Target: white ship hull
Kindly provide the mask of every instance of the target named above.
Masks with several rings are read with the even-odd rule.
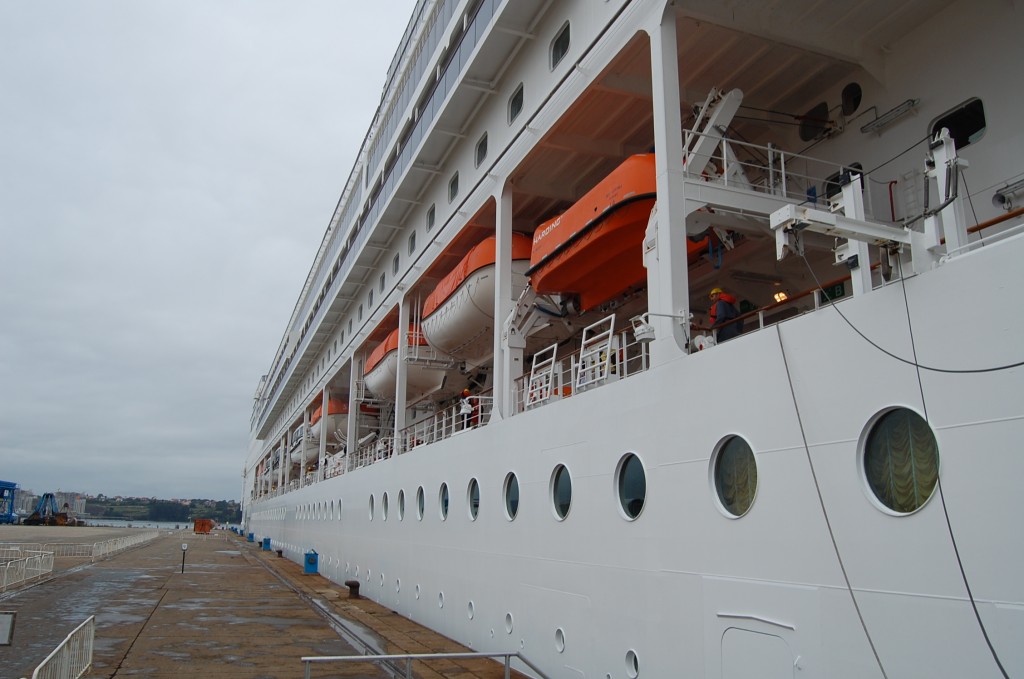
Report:
[[[1024,675],[1021,507],[1015,490],[1024,474],[1024,318],[1017,298],[1024,287],[1024,227],[1020,214],[970,234],[965,227],[1005,214],[990,198],[1024,176],[1024,95],[988,67],[1024,62],[1022,10],[999,2],[908,5],[898,12],[883,3],[861,2],[843,19],[802,4],[637,2],[483,3],[490,20],[433,122],[395,188],[394,212],[349,233],[402,256],[379,264],[371,246],[352,279],[394,285],[360,330],[348,330],[363,306],[309,313],[311,338],[297,343],[304,368],[273,371],[253,421],[253,448],[246,465],[245,527],[297,560],[315,548],[321,573],[335,582],[360,580],[362,594],[477,651],[518,652],[547,677],[992,677]],[[440,351],[478,341],[473,399],[462,404],[421,376],[439,370],[392,356],[385,382],[366,376],[365,389],[394,403],[368,453],[355,452],[298,482],[281,469],[257,475],[321,387],[359,407],[361,363],[379,323],[407,328],[421,299],[454,264],[447,259],[495,232],[499,240],[497,265],[459,293],[458,337],[427,337]],[[516,270],[501,238],[552,219],[631,154],[658,148],[658,201],[638,250],[648,273],[644,290],[630,289],[588,315],[575,312],[572,300],[513,295]],[[754,302],[740,337],[693,351],[712,286]],[[931,126],[975,97],[984,103],[985,127],[955,142]],[[822,99],[833,128],[815,131],[777,125],[783,105],[805,112]],[[400,222],[411,232],[436,210],[437,222],[421,252],[406,262],[407,234],[377,243]],[[687,241],[711,227],[725,245],[696,263],[687,260]],[[904,441],[878,433],[892,414],[914,418]],[[857,162],[867,181],[841,188],[830,173]],[[552,65],[565,25],[571,26],[570,67]],[[736,440],[750,447],[746,467],[723,461]],[[323,373],[316,368],[336,337],[341,358]],[[819,153],[827,171],[782,148]],[[526,121],[510,115],[520,81]],[[693,138],[679,138],[675,112],[702,111],[680,122]],[[452,200],[451,176],[458,170],[465,191]],[[483,131],[494,154],[477,163]],[[423,207],[403,222],[409,194]],[[642,491],[624,471],[643,469]],[[293,336],[287,334],[278,356],[291,356]],[[471,24],[452,9],[451,28]],[[848,83],[864,85],[853,107]],[[776,257],[803,247],[807,256]]]

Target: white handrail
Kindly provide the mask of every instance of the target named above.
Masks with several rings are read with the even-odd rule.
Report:
[[[92,666],[92,659],[95,635],[95,616],[91,616],[70,633],[36,668],[32,675],[32,679],[78,679],[86,674]]]

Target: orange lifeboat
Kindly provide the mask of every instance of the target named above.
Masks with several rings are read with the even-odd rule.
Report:
[[[396,328],[371,353],[364,368],[364,383],[367,390],[379,398],[389,401],[395,400],[398,370],[398,329]],[[411,402],[419,400],[428,394],[438,391],[445,383],[449,371],[415,363],[410,361],[406,366],[407,399]],[[419,328],[411,325],[407,336],[409,347],[427,346],[427,342]]]
[[[534,289],[541,293],[573,293],[579,295],[581,309],[585,311],[611,299],[631,288],[643,286],[647,280],[642,255],[642,243],[648,220],[656,199],[655,154],[638,154],[630,157],[561,215],[540,225],[534,235],[530,267],[527,273]],[[708,240],[688,243],[690,264],[708,248]]]
[[[496,239],[492,236],[473,247],[452,271],[443,278],[425,300],[423,311],[422,329],[427,342],[438,351],[477,365],[489,359],[493,353]],[[529,237],[518,233],[512,233],[512,277],[513,297],[517,297],[526,285],[525,271],[528,267],[532,242]]]

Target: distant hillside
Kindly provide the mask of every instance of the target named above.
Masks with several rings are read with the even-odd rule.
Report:
[[[241,519],[241,509],[236,501],[218,501],[197,499],[177,501],[146,498],[109,498],[101,495],[95,498],[86,498],[85,513],[92,517],[116,519],[185,522],[200,518],[210,518],[219,523],[239,523]]]

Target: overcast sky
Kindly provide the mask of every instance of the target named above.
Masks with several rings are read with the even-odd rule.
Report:
[[[379,99],[390,62],[415,0],[170,0],[0,0],[0,477],[32,490],[190,498],[239,499],[252,399],[259,378],[268,368]]]

